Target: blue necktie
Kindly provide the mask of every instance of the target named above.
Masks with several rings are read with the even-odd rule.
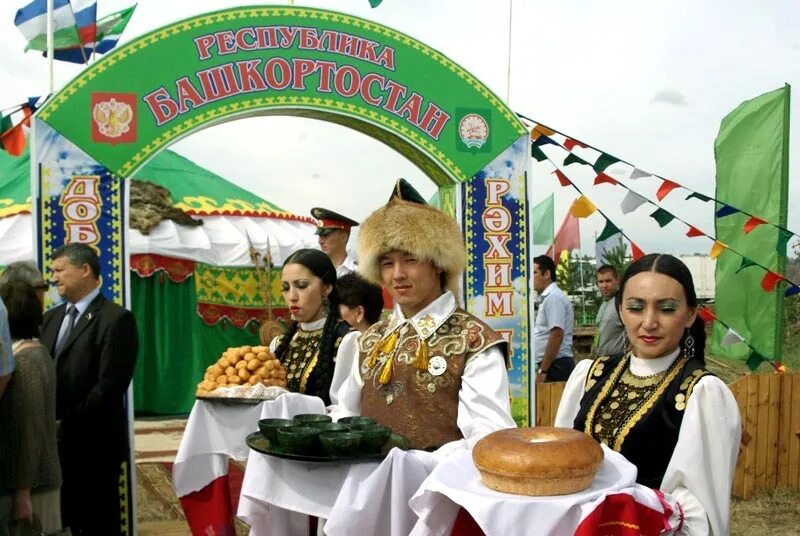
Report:
[[[69,338],[72,330],[74,326],[76,320],[78,316],[78,312],[77,307],[73,305],[68,305],[66,315],[68,317],[68,321],[67,326],[62,338],[57,341],[56,350],[56,356],[60,355],[64,345]]]

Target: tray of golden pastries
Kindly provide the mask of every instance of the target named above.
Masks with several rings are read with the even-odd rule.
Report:
[[[243,346],[228,349],[212,364],[207,367],[202,381],[197,384],[196,398],[234,404],[257,404],[265,400],[273,400],[286,391],[286,373],[280,362],[266,346]]]
[[[382,460],[392,448],[397,447],[407,451],[410,445],[406,438],[375,422],[370,419],[358,417],[334,423],[325,415],[299,415],[292,419],[263,419],[259,421],[259,431],[249,434],[246,439],[248,446],[255,451],[274,457],[305,462],[361,462]]]

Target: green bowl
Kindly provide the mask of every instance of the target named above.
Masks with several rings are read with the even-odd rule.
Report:
[[[350,426],[359,426],[373,424],[377,424],[375,420],[371,418],[367,417],[355,416],[350,417],[345,417],[338,420],[337,422],[343,424]]]
[[[278,443],[287,453],[294,454],[308,454],[314,452],[318,443],[319,429],[309,426],[296,426],[277,428],[277,439]]]
[[[307,424],[317,429],[320,433],[325,432],[346,432],[351,431],[349,427],[343,424],[330,422],[320,422],[316,423]]]
[[[354,456],[358,451],[361,438],[361,434],[357,432],[341,431],[328,431],[320,433],[319,438],[323,451],[331,456]]]
[[[294,417],[295,423],[305,426],[306,425],[312,425],[318,423],[327,422],[331,422],[332,420],[330,416],[322,414],[299,414]]]
[[[279,428],[283,428],[296,425],[292,419],[271,418],[263,419],[258,421],[258,426],[261,433],[266,438],[272,443],[277,443],[277,431]]]
[[[373,425],[368,425],[360,426],[358,430],[361,435],[360,450],[366,454],[370,454],[379,453],[384,445],[388,440],[391,434],[391,429],[382,425],[377,424]]]

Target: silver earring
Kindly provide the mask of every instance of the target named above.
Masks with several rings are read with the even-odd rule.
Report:
[[[693,336],[689,333],[686,337],[684,341],[684,354],[688,360],[694,359],[695,353],[695,340]]]

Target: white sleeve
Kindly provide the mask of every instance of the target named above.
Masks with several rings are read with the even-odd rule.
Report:
[[[283,336],[281,335],[282,336],[277,336],[273,338],[269,345],[269,349],[274,355],[274,353],[278,346]]]
[[[336,405],[338,401],[339,390],[351,375],[353,367],[357,365],[358,361],[358,340],[360,336],[360,332],[352,331],[344,335],[338,346],[335,365],[329,393],[330,395],[331,405]]]
[[[462,376],[458,407],[457,424],[466,439],[472,444],[488,433],[501,429],[516,427],[516,423],[511,416],[509,382],[503,354],[496,345],[472,357],[466,365]]]
[[[676,446],[662,482],[661,489],[681,505],[685,516],[684,527],[679,534],[695,535],[708,534],[716,536],[729,534],[730,495],[741,436],[741,420],[736,401],[728,387],[718,377],[706,376],[697,382],[689,399],[682,422]]]
[[[360,371],[358,340],[360,333],[353,332],[358,336],[348,339],[349,334],[341,341],[337,357],[335,375],[344,372],[345,376],[341,381],[337,390],[334,403],[333,383],[331,389],[331,395],[332,405],[327,408],[334,422],[343,417],[360,415],[360,404],[363,382]],[[342,366],[340,372],[340,367],[345,361],[350,363],[347,367]],[[350,353],[348,358],[342,354],[346,351]],[[334,378],[334,382],[339,381]]]
[[[560,400],[554,424],[555,427],[573,428],[575,418],[578,413],[584,392],[584,387],[586,379],[593,361],[589,358],[578,362],[572,372],[566,384]]]

